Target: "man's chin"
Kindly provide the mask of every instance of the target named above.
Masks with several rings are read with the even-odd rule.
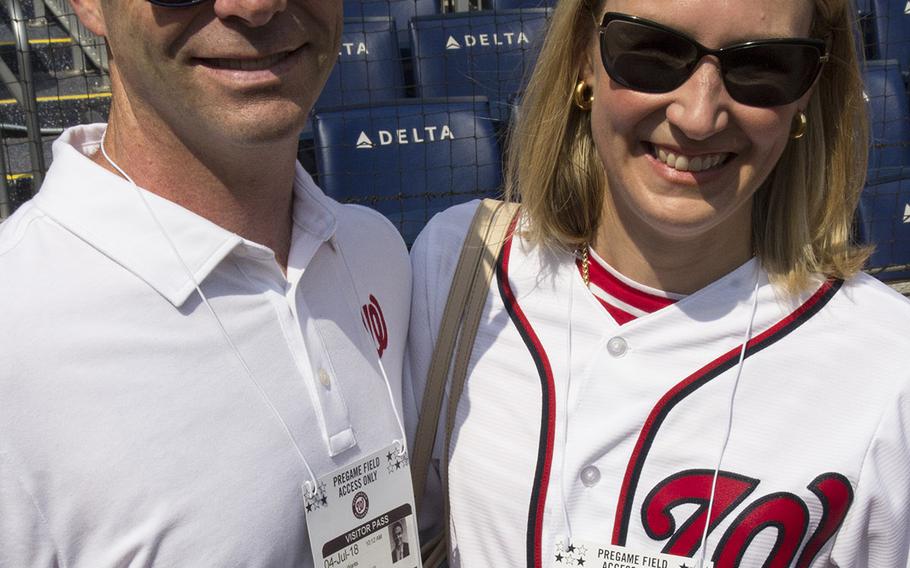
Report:
[[[222,142],[229,145],[248,146],[256,146],[271,145],[284,141],[297,140],[305,124],[306,116],[297,116],[279,115],[243,117],[235,116],[225,118],[220,124]]]
[[[256,125],[252,125],[248,128],[235,130],[232,134],[231,138],[242,144],[255,146],[262,145],[268,145],[287,140],[292,140],[296,142],[304,126],[303,122],[286,121],[272,124],[267,124],[261,123]]]

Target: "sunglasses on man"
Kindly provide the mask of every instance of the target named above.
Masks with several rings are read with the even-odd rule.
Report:
[[[794,102],[804,95],[812,86],[828,59],[827,48],[824,41],[808,38],[771,39],[746,42],[714,50],[707,48],[685,34],[652,21],[624,14],[610,12],[605,14],[600,29],[601,58],[606,71],[613,80],[623,86],[636,91],[648,93],[667,93],[683,85],[694,72],[699,62],[706,56],[714,56],[718,59],[724,86],[733,99],[745,105],[757,107],[774,107]]]

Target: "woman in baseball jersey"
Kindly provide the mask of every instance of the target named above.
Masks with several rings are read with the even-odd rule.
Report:
[[[440,471],[447,471],[451,563],[465,568],[512,567],[906,567],[910,542],[910,302],[860,271],[868,252],[851,242],[853,216],[864,181],[867,143],[863,90],[854,47],[851,0],[559,0],[512,135],[506,192],[522,206],[498,259],[446,449],[439,434],[425,496],[424,528],[443,527]],[[411,426],[423,395],[427,369],[462,243],[477,203],[452,208],[432,220],[411,251],[415,279],[410,336]]]

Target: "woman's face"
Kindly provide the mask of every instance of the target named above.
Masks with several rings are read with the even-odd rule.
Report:
[[[591,112],[592,134],[608,180],[607,207],[612,207],[632,238],[683,239],[713,238],[742,240],[750,235],[751,197],[769,175],[789,140],[792,120],[798,110],[805,108],[809,94],[789,105],[766,108],[752,107],[733,100],[724,87],[717,58],[705,56],[685,83],[671,92],[660,94],[641,93],[619,85],[608,76],[602,64],[597,33],[595,29],[581,75],[593,88],[594,100]],[[812,3],[808,0],[607,0],[604,12],[619,12],[652,20],[686,34],[713,50],[749,40],[808,36],[812,17]]]

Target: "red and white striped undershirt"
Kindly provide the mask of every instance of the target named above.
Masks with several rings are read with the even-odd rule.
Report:
[[[684,295],[668,293],[638,283],[624,276],[611,267],[589,247],[589,289],[600,303],[620,326],[637,318],[657,311],[672,304],[685,297]],[[583,275],[583,264],[580,258],[575,261],[579,270]]]

